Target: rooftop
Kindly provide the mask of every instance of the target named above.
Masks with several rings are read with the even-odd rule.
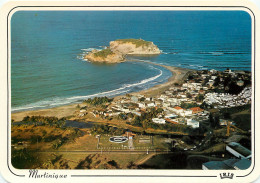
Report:
[[[249,156],[250,154],[251,156],[251,151],[240,144],[235,142],[231,142],[227,145],[245,157]]]
[[[184,109],[178,106],[177,106],[173,108],[177,110],[180,110]]]
[[[251,165],[251,161],[246,159],[243,159],[239,161],[234,164],[234,167],[237,169],[243,170],[248,169]]]
[[[209,169],[214,170],[234,170],[234,168],[229,166],[223,162],[221,161],[209,161],[209,162],[202,164]]]

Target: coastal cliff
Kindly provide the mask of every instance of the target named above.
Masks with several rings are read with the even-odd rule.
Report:
[[[153,42],[147,41],[140,39],[117,39],[119,40],[111,41],[109,47],[105,49],[100,51],[94,50],[86,55],[85,56],[84,58],[90,61],[95,62],[117,63],[118,63],[126,61],[125,60],[125,56],[128,55],[154,55],[159,54],[161,53],[159,49]]]

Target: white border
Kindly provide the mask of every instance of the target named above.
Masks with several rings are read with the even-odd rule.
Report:
[[[118,175],[116,176],[125,175],[146,175],[150,176],[159,175],[171,176],[175,175],[184,176],[217,176],[217,178],[212,178],[186,177],[186,181],[192,181],[199,180],[200,182],[209,181],[219,181],[219,173],[223,173],[223,171],[213,171],[193,170],[86,170],[48,170],[48,172],[63,173],[68,173],[68,175],[81,175],[79,174],[86,175]],[[169,2],[165,1],[165,3],[153,1],[151,2],[138,2],[134,1],[116,2],[108,2],[106,1],[101,3],[102,5],[131,6],[167,6],[165,5],[176,6],[194,5],[198,6],[202,4],[194,3],[189,3],[188,4],[186,0],[184,4],[176,1]],[[1,25],[5,24],[4,23],[4,15],[18,4],[18,5],[23,6],[31,4],[35,5],[55,5],[57,3],[47,2],[44,3],[40,2],[28,2],[23,4],[16,2],[12,2],[7,4],[3,9],[7,11],[1,13]],[[76,8],[76,10],[138,10],[151,10],[151,8],[121,8]],[[143,179],[149,179],[153,181],[156,180],[152,177],[138,177],[138,179],[135,177],[110,177],[109,179],[114,179],[114,182],[122,182],[122,180],[129,180],[133,181],[138,182]],[[90,1],[82,3],[76,2],[65,2],[61,5],[76,5],[74,6],[100,5],[100,2]],[[6,42],[1,43],[1,60],[6,60],[6,46]],[[252,168],[252,165],[251,168],[247,170],[239,170],[227,171],[238,175],[244,175],[250,172]],[[181,8],[161,8],[152,8],[154,10],[191,10],[191,9],[187,7]],[[87,177],[77,178],[67,178],[65,181],[74,179],[83,180],[100,180],[100,178],[91,177]],[[15,8],[11,13],[9,17],[9,22],[11,15],[17,11],[26,10],[40,10],[36,8]],[[28,170],[18,170],[14,168],[10,169],[17,174],[26,174],[25,180],[28,176]],[[39,8],[42,10],[75,10],[75,8],[49,8]],[[217,1],[207,3],[203,2],[203,5],[212,6],[216,6],[216,4],[223,6],[222,2],[218,1]],[[242,8],[224,8],[224,10],[241,10],[246,11],[250,14],[252,19],[252,13],[248,9]],[[245,4],[240,2],[240,4],[234,3],[234,1],[230,1],[229,3],[224,3],[226,5],[232,6],[236,5],[245,6]],[[254,12],[254,13],[257,18],[258,12],[254,6],[250,5],[250,9]],[[254,47],[254,43],[252,46],[252,67],[254,67]],[[9,174],[8,178],[12,177],[14,180],[21,181],[21,178]],[[173,177],[159,177],[156,179],[172,180]],[[2,101],[6,101],[3,95],[8,93],[1,91],[1,97]],[[223,10],[223,8],[207,8],[207,10],[219,10]],[[174,177],[174,180],[182,181],[184,177]],[[2,70],[7,67],[6,63],[1,62]],[[6,114],[1,117],[2,121],[6,121]],[[206,10],[205,8],[192,8],[192,10],[202,10],[200,9]],[[1,167],[1,171],[5,176],[6,168],[5,166],[3,172]],[[6,156],[1,149],[1,157]],[[2,139],[6,139],[5,133],[4,131]],[[108,177],[101,177],[101,180],[106,180]],[[6,78],[7,75],[1,74],[2,78]],[[257,171],[255,170],[246,178],[251,177],[252,173]],[[1,106],[2,110],[7,112],[5,108]],[[235,178],[229,181],[239,181]],[[6,39],[1,33],[1,38]],[[257,153],[255,152],[252,148],[252,154]],[[254,41],[254,35],[252,32],[252,38]],[[254,75],[254,69],[252,69],[252,75]],[[10,43],[9,45],[9,56],[10,54]],[[9,68],[9,79],[10,77],[10,66]],[[257,165],[257,168],[255,164],[255,169],[259,170]],[[1,72],[7,74],[5,69],[5,71]],[[9,107],[9,116],[11,111]],[[6,87],[5,83],[3,88],[7,88]],[[256,101],[260,101],[256,97]],[[9,166],[11,164],[9,158]],[[44,172],[44,170],[40,170],[38,171]],[[252,27],[254,24],[252,21]],[[9,130],[10,128],[10,122],[9,124]],[[9,132],[9,138],[10,136],[10,130]],[[256,139],[259,139],[258,135]],[[252,146],[254,143],[252,140]],[[0,161],[5,163],[6,161]],[[40,179],[34,179],[38,181]],[[44,181],[42,178],[40,181]],[[242,179],[246,180],[243,178],[238,178]],[[254,27],[251,28],[254,30]],[[251,100],[254,101],[254,98]],[[251,126],[254,128],[254,125]],[[254,161],[252,158],[252,162]],[[45,179],[49,181],[49,179]],[[10,32],[10,26],[9,29]]]

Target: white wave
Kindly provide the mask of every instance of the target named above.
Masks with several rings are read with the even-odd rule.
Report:
[[[98,51],[103,49],[95,48],[88,48],[86,49],[81,49],[82,51],[89,52],[94,50],[98,50]]]
[[[162,70],[152,67],[155,69],[159,70],[160,72],[161,73],[153,77],[146,79],[143,80],[137,83],[131,84],[125,84],[121,87],[117,89],[112,90],[99,93],[93,94],[94,95],[81,96],[77,96],[69,98],[70,99],[82,99],[89,98],[97,96],[105,95],[109,96],[110,95],[116,95],[116,93],[114,92],[120,91],[119,94],[122,93],[122,90],[126,90],[125,89],[140,85],[145,84],[158,78],[162,75]],[[128,89],[129,92],[130,89]]]
[[[225,53],[221,52],[209,52],[210,54],[215,55],[223,55]]]

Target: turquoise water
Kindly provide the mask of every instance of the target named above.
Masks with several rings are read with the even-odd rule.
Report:
[[[245,12],[239,11],[112,11],[19,11],[12,16],[11,23],[11,101],[12,111],[28,110],[52,107],[77,102],[89,97],[100,96],[112,96],[145,89],[160,83],[166,82],[171,75],[169,71],[162,67],[138,62],[128,62],[112,65],[90,63],[82,60],[82,56],[93,48],[100,49],[109,45],[109,41],[126,38],[140,38],[154,42],[164,53],[155,57],[139,57],[133,58],[168,65],[197,69],[212,69],[223,70],[228,67],[237,70],[251,70],[251,17]]]

